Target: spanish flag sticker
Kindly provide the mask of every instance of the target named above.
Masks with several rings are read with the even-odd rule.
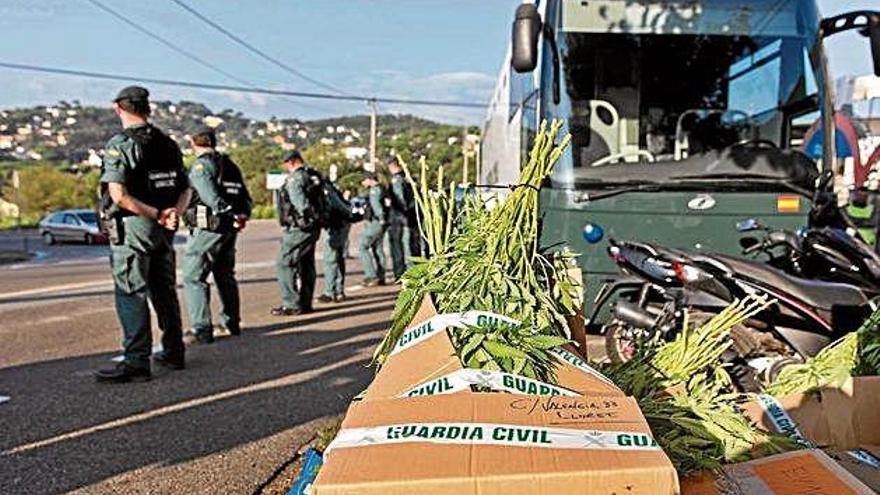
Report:
[[[781,213],[796,213],[800,211],[800,197],[795,195],[781,195],[777,197],[777,211]]]

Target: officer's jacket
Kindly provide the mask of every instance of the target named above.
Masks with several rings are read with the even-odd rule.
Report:
[[[193,190],[192,206],[201,204],[208,207],[217,214],[231,213],[236,214],[251,215],[252,201],[239,168],[229,157],[216,152],[208,152],[199,156],[190,170],[189,177],[189,183]]]
[[[151,124],[141,124],[127,128],[124,132],[114,135],[106,145],[103,159],[101,183],[122,183],[131,195],[146,204],[161,209],[174,206],[180,195],[187,187],[186,171],[184,167],[181,153],[175,142]]]
[[[414,206],[414,201],[410,187],[403,172],[392,175],[391,184],[391,195],[393,211],[400,215],[405,215],[409,213]]]
[[[291,205],[294,211],[290,213],[300,215],[307,210],[310,206],[306,193],[306,189],[307,173],[304,166],[295,170],[289,174],[284,183],[283,187],[289,199]]]
[[[378,222],[383,222],[387,221],[384,188],[380,185],[376,185],[369,188],[368,197],[371,210],[372,210],[372,217],[369,221]]]

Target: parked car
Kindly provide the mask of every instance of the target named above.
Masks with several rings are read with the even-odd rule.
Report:
[[[108,238],[99,230],[96,212],[92,210],[82,209],[72,209],[53,212],[46,216],[39,224],[40,233],[46,245],[50,245],[60,242],[83,242],[87,244],[106,243]]]

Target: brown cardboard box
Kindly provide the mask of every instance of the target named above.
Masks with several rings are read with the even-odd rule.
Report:
[[[859,377],[850,379],[838,388],[825,388],[816,393],[802,394],[794,394],[776,399],[794,423],[802,435],[816,446],[825,447],[829,446],[844,450],[880,444],[880,377]],[[768,431],[777,431],[773,418],[758,401],[744,405],[744,413],[762,428]],[[779,421],[786,422],[783,416]]]
[[[435,386],[443,387],[443,378],[464,368],[456,354],[448,333],[444,331],[436,331],[418,335],[421,339],[417,345],[412,345],[389,355],[363,396],[365,400],[385,399],[402,397],[415,388],[422,386],[431,387]],[[610,395],[621,396],[625,395],[620,389],[588,365],[573,346],[566,346],[553,352],[558,358],[556,372],[558,386],[582,395]],[[407,326],[408,331],[415,330],[437,314],[430,298],[426,297],[411,324]]]
[[[720,476],[713,481],[711,474],[703,473],[684,480],[682,484],[682,495],[869,495],[876,493],[844,469],[821,450],[811,449],[780,454],[742,463],[725,466]]]
[[[858,459],[848,452],[861,448],[871,456],[880,457],[880,411],[880,377],[858,377],[847,380],[840,388],[828,387],[814,393],[789,395],[776,399],[777,405],[768,400],[768,405],[762,405],[760,400],[744,405],[744,412],[755,424],[768,431],[787,430],[806,443],[826,448],[829,455],[845,469],[880,494],[880,469]]]
[[[546,397],[497,394],[465,393],[401,399],[369,400],[352,404],[313,488],[313,495],[394,495],[401,494],[436,495],[443,494],[466,495],[570,494],[601,493],[665,495],[678,493],[677,475],[669,459],[650,439],[650,430],[634,399],[626,397]],[[404,425],[424,425],[410,429],[409,441],[402,440]]]
[[[842,467],[870,488],[876,493],[880,493],[880,470],[874,465],[867,463],[853,455],[853,451],[842,451],[835,449],[828,449],[824,451]],[[876,459],[880,452],[880,448],[876,447],[868,447],[863,449],[870,456],[874,457],[873,461],[876,465]]]

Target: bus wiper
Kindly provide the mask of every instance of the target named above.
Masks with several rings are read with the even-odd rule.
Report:
[[[655,192],[662,189],[662,184],[648,184],[642,183],[642,184],[595,192],[582,192],[574,196],[574,203],[589,203],[609,198],[628,193],[637,192]]]
[[[792,183],[763,175],[757,174],[730,174],[720,173],[718,174],[708,174],[679,176],[672,178],[680,181],[694,183],[711,182],[715,182],[726,179],[735,180],[737,185],[760,184],[769,185],[782,186],[802,196],[812,199],[813,193],[807,189],[803,188]]]

